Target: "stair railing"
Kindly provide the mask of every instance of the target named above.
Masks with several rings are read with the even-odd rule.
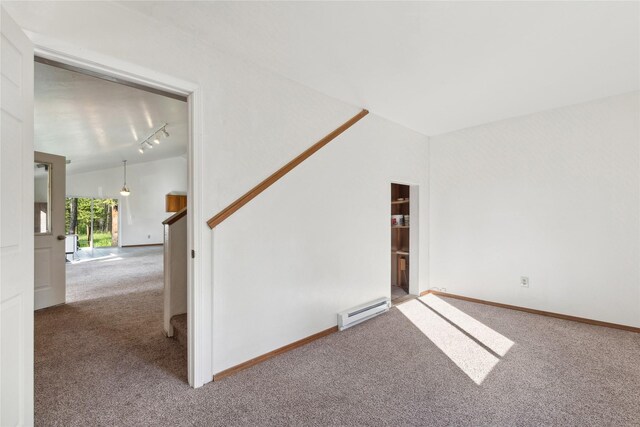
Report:
[[[356,123],[369,113],[365,108],[357,114],[296,157],[260,183],[225,208],[217,214],[206,222],[212,230],[215,227],[269,187],[293,169]]]

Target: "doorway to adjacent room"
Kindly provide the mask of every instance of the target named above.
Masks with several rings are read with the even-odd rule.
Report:
[[[410,294],[410,239],[411,213],[410,185],[395,184],[391,184],[391,300],[395,301]]]
[[[180,193],[184,212],[180,238],[185,242],[183,250],[172,254],[171,264],[180,264],[181,276],[174,278],[184,303],[180,315],[187,316],[188,271],[186,207],[189,187],[189,109],[186,97],[163,93],[139,85],[131,86],[85,70],[37,57],[34,72],[34,149],[39,150],[34,175],[36,193],[43,195],[35,198],[36,234],[51,241],[51,258],[35,255],[36,297],[40,283],[49,283],[58,291],[55,296],[35,305],[35,396],[42,400],[51,397],[43,384],[53,384],[56,378],[80,378],[95,366],[107,366],[117,360],[140,371],[161,370],[188,382],[188,342],[163,337],[167,264],[163,248],[166,226],[162,223],[177,212],[169,201]],[[108,374],[93,382],[96,388],[118,387],[118,378]],[[81,342],[85,349],[91,348],[91,357],[82,359],[74,342]],[[44,359],[59,367],[50,371],[41,369]],[[62,272],[53,279],[49,273],[54,265]],[[92,366],[83,364],[89,358]],[[144,366],[135,364],[144,359]],[[181,332],[186,339],[186,327]]]

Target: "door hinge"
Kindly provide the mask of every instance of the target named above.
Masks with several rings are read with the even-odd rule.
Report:
[[[192,259],[195,258],[195,250],[191,250],[191,257]]]

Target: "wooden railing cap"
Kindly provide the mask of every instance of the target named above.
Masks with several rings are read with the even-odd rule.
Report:
[[[207,221],[208,226],[212,229],[273,184],[309,157],[352,126],[368,114],[369,110],[363,109],[360,112],[347,121],[285,165],[221,211],[213,217]]]
[[[165,220],[164,220],[162,224],[165,225],[170,225],[176,222],[187,214],[187,207],[184,207],[171,216]]]

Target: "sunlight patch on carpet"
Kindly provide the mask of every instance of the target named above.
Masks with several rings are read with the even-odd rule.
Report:
[[[463,330],[487,347],[500,356],[505,356],[509,349],[513,346],[514,342],[455,307],[433,294],[429,294],[419,299],[431,308]]]
[[[125,259],[122,257],[117,257],[113,258],[111,258],[99,260],[97,261],[101,263],[108,262],[119,261]]]
[[[97,257],[87,258],[75,260],[70,261],[71,264],[77,264],[89,262],[96,261],[104,260],[113,258],[117,256],[116,254],[111,253],[111,254],[103,256]]]
[[[500,359],[488,351],[472,339],[417,300],[413,300],[397,306],[398,310],[406,317],[448,357],[470,378],[479,386],[498,363]]]

